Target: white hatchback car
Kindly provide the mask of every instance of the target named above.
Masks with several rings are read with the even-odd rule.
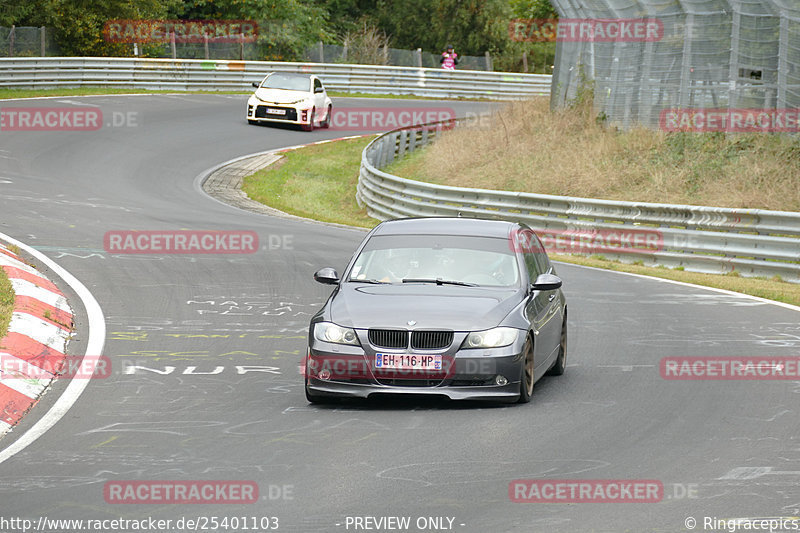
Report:
[[[330,125],[333,108],[332,103],[318,77],[313,75],[274,72],[267,75],[260,83],[252,82],[256,90],[247,102],[247,119],[249,124],[268,122],[299,124],[305,131],[311,131],[316,125],[326,129]]]

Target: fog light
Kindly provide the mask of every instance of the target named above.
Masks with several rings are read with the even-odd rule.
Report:
[[[508,379],[501,375],[497,375],[495,379],[495,383],[499,386],[503,386],[507,384],[508,383]]]
[[[331,378],[331,374],[330,370],[326,369],[324,369],[320,371],[318,375],[319,379],[327,381]]]

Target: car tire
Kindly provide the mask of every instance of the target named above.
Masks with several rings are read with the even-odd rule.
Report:
[[[315,110],[313,109],[312,108],[311,113],[309,119],[309,124],[305,125],[302,126],[303,130],[306,131],[313,131],[314,127],[315,115]]]
[[[325,119],[320,125],[321,128],[325,128],[326,129],[330,127],[331,123],[332,109],[332,105],[329,105],[327,110],[327,114]]]
[[[523,350],[524,357],[520,379],[520,395],[518,401],[520,403],[529,403],[533,392],[534,382],[533,384],[534,374],[534,356],[533,343],[530,336],[528,334]]]
[[[565,311],[561,331],[561,337],[558,355],[554,364],[548,372],[548,375],[558,376],[564,374],[566,366],[567,348],[567,316]]]

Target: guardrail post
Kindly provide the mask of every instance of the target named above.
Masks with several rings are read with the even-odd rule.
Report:
[[[399,136],[399,140],[396,154],[397,158],[401,158],[405,155],[408,139],[408,130],[402,130]]]

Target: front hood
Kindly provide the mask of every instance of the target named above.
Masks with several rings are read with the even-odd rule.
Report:
[[[401,329],[442,329],[458,331],[477,331],[495,327],[520,303],[525,293],[522,289],[492,289],[428,284],[378,285],[344,283],[331,303],[330,312],[331,320],[339,325],[361,329],[372,328]],[[412,327],[407,323],[412,320],[417,322]]]
[[[281,104],[297,102],[299,100],[305,99],[310,97],[310,93],[301,91],[297,91],[278,89],[258,88],[254,93],[257,98],[265,102],[272,103]]]

